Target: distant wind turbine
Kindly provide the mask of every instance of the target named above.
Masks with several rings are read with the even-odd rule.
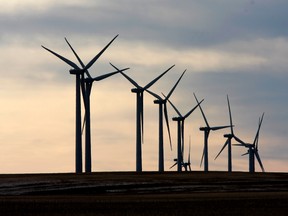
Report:
[[[177,121],[177,159],[175,160],[176,162],[171,168],[177,164],[177,171],[180,172],[182,171],[183,158],[183,154],[184,142],[184,123],[186,118],[202,103],[204,99],[199,103],[185,115],[183,116],[169,99],[168,100],[168,101],[171,105],[178,115],[178,117],[173,117],[172,119],[173,121]]]
[[[254,141],[252,144],[248,143],[246,143],[240,140],[240,143],[238,144],[232,144],[238,146],[242,146],[248,148],[248,149],[247,153],[243,154],[242,156],[249,154],[249,171],[250,173],[254,173],[255,171],[255,155],[256,157],[258,162],[261,168],[262,172],[265,172],[265,170],[259,155],[258,150],[259,134],[263,119],[264,115],[264,112],[259,120],[258,129],[255,136]]]
[[[228,151],[228,172],[232,172],[232,151],[231,140],[234,138],[236,141],[241,142],[241,140],[237,137],[235,136],[233,128],[234,127],[232,121],[232,117],[230,105],[229,98],[227,94],[228,112],[229,110],[230,127],[231,133],[229,134],[224,134],[224,137],[227,138],[227,139],[220,151],[217,155],[214,160],[216,160],[218,157],[222,152],[225,148],[227,145]]]
[[[201,111],[203,117],[206,124],[206,127],[200,127],[200,131],[204,131],[204,145],[203,152],[201,160],[200,167],[201,167],[203,160],[204,157],[204,171],[207,172],[208,172],[209,168],[208,167],[208,138],[211,130],[214,131],[230,127],[230,125],[228,126],[218,126],[210,127],[210,126],[205,115],[201,106],[200,104],[199,107]],[[194,96],[197,102],[198,104],[199,102],[194,92]]]
[[[147,84],[146,86],[142,87],[137,84],[134,80],[124,73],[122,71],[121,74],[131,83],[136,87],[132,89],[131,88],[131,92],[136,93],[136,171],[138,172],[142,172],[142,148],[141,146],[143,138],[143,130],[144,132],[143,124],[144,126],[143,119],[143,114],[144,110],[143,107],[144,91],[148,89],[165,74],[176,65],[173,65],[164,72]],[[119,70],[117,67],[110,63],[115,69]]]
[[[167,107],[167,101],[172,94],[175,89],[186,71],[187,70],[185,70],[180,77],[168,94],[166,98],[164,100],[162,97],[155,93],[147,89],[145,90],[157,99],[153,101],[155,102],[154,103],[159,105],[159,147],[158,168],[159,172],[164,172],[164,154],[163,135],[163,106],[164,108],[164,115],[167,127],[171,150],[172,150],[172,146],[170,130],[169,123]]]
[[[68,59],[45,47],[43,45],[42,47],[63,61],[72,67],[71,71],[70,69],[70,74],[72,74],[76,76],[76,124],[75,122],[76,129],[75,144],[76,148],[75,153],[76,151],[76,159],[75,164],[76,168],[76,173],[82,173],[82,149],[81,118],[81,87],[84,88],[83,82],[81,82],[81,77],[83,81],[85,71],[86,72],[88,73],[88,71],[88,70],[103,53],[118,36],[119,35],[116,35],[95,57],[85,66],[81,68],[76,64]],[[88,78],[89,76],[87,73]]]
[[[88,70],[84,71],[87,76],[86,78],[82,77],[81,79],[81,83],[83,86],[82,82],[84,82],[84,89],[82,86],[82,92],[84,100],[85,113],[84,118],[82,131],[82,133],[85,125],[85,172],[90,173],[92,169],[91,161],[91,130],[90,109],[90,97],[92,88],[94,81],[100,81],[118,73],[120,73],[120,71],[124,71],[130,69],[128,68],[124,68],[126,69],[119,70],[102,75],[92,78]],[[76,52],[66,38],[65,39],[66,41],[72,51],[80,64],[82,68],[86,67]]]

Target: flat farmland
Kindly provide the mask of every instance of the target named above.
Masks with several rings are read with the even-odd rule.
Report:
[[[14,174],[0,175],[0,215],[70,215],[153,215],[262,215],[288,215],[288,173],[253,173],[235,172],[231,173],[223,172],[185,172],[181,173],[173,172],[158,173],[152,172],[137,173],[133,172],[97,172],[89,174]]]

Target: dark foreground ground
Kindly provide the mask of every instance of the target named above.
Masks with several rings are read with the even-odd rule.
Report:
[[[206,173],[200,172],[178,173],[174,172],[160,173],[146,172],[139,174],[131,172],[105,172],[103,173],[81,174],[46,174],[0,175],[0,216],[37,215],[41,216],[68,215],[106,215],[110,216],[121,215],[133,216],[142,215],[223,215],[235,216],[258,215],[264,216],[269,215],[281,216],[288,215],[288,173],[257,173],[253,174],[237,172],[233,173],[219,172],[212,172]]]

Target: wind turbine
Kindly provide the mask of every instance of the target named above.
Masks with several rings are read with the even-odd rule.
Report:
[[[263,119],[264,116],[264,112],[259,120],[258,129],[255,136],[254,141],[252,144],[248,143],[246,143],[242,141],[238,144],[232,144],[238,146],[243,146],[247,148],[249,148],[248,149],[247,153],[243,154],[242,156],[249,154],[249,171],[250,173],[254,173],[255,171],[255,155],[256,157],[258,162],[261,168],[262,172],[265,172],[265,170],[261,160],[258,152],[258,148],[259,134]]]
[[[82,129],[82,133],[85,125],[85,172],[90,173],[92,169],[91,162],[91,130],[90,109],[90,97],[92,88],[94,81],[100,81],[118,73],[122,71],[128,70],[130,68],[124,68],[126,69],[119,70],[102,75],[92,78],[88,70],[85,71],[85,72],[87,76],[85,79],[84,75],[81,79],[81,85],[84,81],[84,89],[82,86],[82,91],[84,102],[85,111],[84,120]],[[65,39],[66,41],[72,51],[83,69],[85,66],[84,64],[76,52],[66,38]]]
[[[228,172],[232,172],[232,150],[231,141],[233,137],[236,140],[241,142],[241,140],[237,137],[234,134],[233,128],[232,117],[230,105],[229,98],[227,94],[228,112],[229,110],[230,127],[231,133],[229,134],[224,134],[224,137],[227,138],[227,139],[220,151],[217,155],[214,160],[216,160],[218,157],[222,152],[225,148],[227,145],[228,151]]]
[[[83,90],[83,82],[81,82],[81,77],[84,78],[84,73],[88,73],[88,71],[88,70],[103,53],[118,36],[119,35],[116,35],[95,57],[85,66],[81,68],[76,64],[68,59],[45,47],[43,45],[42,47],[72,67],[69,72],[74,75],[76,76],[76,113],[75,132],[76,130],[75,137],[75,150],[76,156],[75,165],[76,173],[82,173],[82,149],[81,118],[81,85]],[[90,76],[87,74],[88,78]]]
[[[175,89],[186,71],[187,70],[185,70],[180,77],[168,94],[166,98],[164,100],[162,97],[155,93],[147,89],[145,90],[157,99],[155,101],[154,99],[154,104],[158,104],[159,106],[159,149],[158,168],[159,172],[164,172],[164,154],[163,135],[163,106],[164,108],[164,115],[167,127],[171,150],[172,150],[172,146],[170,130],[168,116],[167,105],[167,101],[172,94]]]
[[[178,115],[178,117],[173,117],[172,119],[173,121],[177,121],[177,159],[174,159],[176,162],[171,168],[177,164],[177,171],[180,172],[182,171],[183,158],[183,154],[184,142],[184,123],[186,118],[202,103],[204,99],[199,103],[185,115],[183,117],[179,111],[168,98],[168,101],[171,105]]]
[[[132,89],[131,90],[132,93],[136,93],[136,171],[138,172],[142,172],[142,150],[141,146],[143,138],[143,134],[144,130],[143,125],[143,111],[144,113],[143,106],[143,96],[144,91],[148,89],[165,74],[176,65],[172,65],[171,67],[147,84],[146,86],[142,87],[137,84],[134,80],[127,75],[121,71],[121,74],[131,83],[136,87]],[[119,70],[119,69],[110,63],[115,69]]]
[[[230,127],[230,125],[228,126],[218,126],[210,127],[210,126],[205,115],[201,106],[200,104],[199,107],[201,111],[203,117],[206,124],[206,127],[200,127],[200,131],[204,131],[204,145],[203,152],[201,160],[200,167],[202,166],[203,159],[204,157],[204,171],[207,172],[208,172],[208,141],[209,135],[211,130],[214,131]],[[195,94],[196,93],[193,93],[195,98],[197,102],[198,104],[199,102]]]

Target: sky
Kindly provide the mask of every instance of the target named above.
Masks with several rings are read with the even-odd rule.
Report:
[[[187,69],[186,73],[170,99],[183,115],[196,105],[193,93],[200,99],[204,99],[202,107],[211,126],[228,125],[229,121],[228,109],[226,97],[229,95],[235,134],[246,142],[253,142],[257,130],[259,117],[265,112],[259,139],[259,153],[267,172],[288,172],[288,147],[287,143],[288,125],[288,60],[287,0],[211,0],[197,1],[149,0],[145,1],[133,0],[108,1],[100,0],[35,0],[0,0],[0,63],[1,67],[0,92],[1,103],[0,114],[0,173],[54,173],[75,171],[75,76],[68,74],[71,67],[41,48],[41,44],[77,63],[76,59],[64,40],[65,36],[85,63],[89,62],[115,35],[120,34],[113,43],[89,70],[93,77],[114,71],[109,62],[120,68],[130,67],[126,73],[140,85],[144,86],[175,63],[174,68],[149,89],[157,93],[168,93],[183,71]],[[136,119],[136,97],[131,91],[132,86],[120,73],[105,80],[94,83],[91,95],[92,153],[92,171],[134,171],[136,167],[135,151]],[[158,106],[153,103],[154,98],[146,93],[144,97],[144,120],[143,171],[156,171],[158,166]],[[185,122],[185,159],[187,159],[189,139],[191,136],[191,162],[192,170],[204,170],[200,165],[203,148],[203,132],[199,131],[199,126],[206,126],[201,113],[197,108]],[[227,150],[214,160],[226,140],[223,136],[229,129],[210,133],[209,140],[209,170],[222,171],[227,170]],[[171,121],[176,114],[172,107],[168,107],[173,147],[171,152],[169,145],[167,131],[164,126],[165,170],[175,170],[170,168],[176,155],[177,133],[176,122]],[[248,171],[248,157],[240,155],[248,151],[243,147],[233,146],[233,171]],[[259,165],[256,161],[256,171],[261,171]]]

